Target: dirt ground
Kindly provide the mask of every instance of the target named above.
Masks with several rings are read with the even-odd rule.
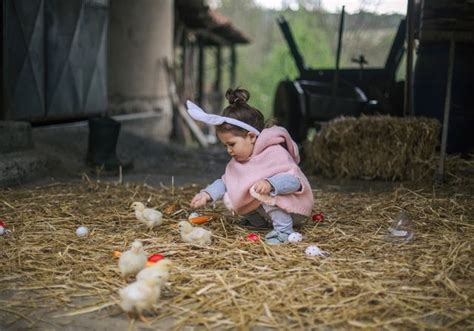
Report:
[[[204,186],[223,173],[228,157],[223,149],[219,145],[208,149],[196,148],[186,148],[178,144],[157,142],[140,138],[131,134],[122,134],[118,146],[118,157],[125,162],[133,161],[133,169],[123,172],[122,182],[145,184],[158,189],[162,187],[197,185],[199,187]],[[68,311],[52,311],[46,308],[41,308],[30,311],[26,315],[18,316],[0,305],[0,331],[13,330],[125,330],[130,329],[141,330],[156,329],[168,330],[173,324],[174,320],[161,320],[159,326],[150,327],[140,322],[131,323],[127,317],[117,306],[104,308],[90,313],[85,313],[75,316],[67,316]],[[46,186],[60,182],[66,183],[88,180],[97,180],[115,182],[120,180],[118,176],[95,172],[88,168],[83,161],[87,147],[87,134],[81,129],[63,134],[61,140],[49,132],[40,129],[33,132],[37,149],[52,159],[50,171],[43,177],[23,185],[34,187]],[[357,194],[357,192],[387,192],[402,185],[416,190],[419,184],[391,182],[328,179],[317,176],[308,176],[313,188],[320,192],[345,192],[349,194]],[[27,300],[27,292],[21,297],[18,291],[1,291],[0,302]],[[0,280],[6,283],[11,275],[0,275]],[[456,187],[446,187],[447,190],[454,190],[459,193],[464,188]],[[471,188],[465,188],[464,194],[472,195]],[[86,302],[78,300],[77,307],[85,306]],[[192,331],[195,327],[184,328]],[[262,328],[252,328],[257,330]]]

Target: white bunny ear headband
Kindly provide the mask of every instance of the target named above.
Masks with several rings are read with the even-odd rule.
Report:
[[[257,135],[261,134],[258,130],[250,125],[239,120],[223,116],[213,114],[209,114],[205,112],[199,106],[188,100],[186,102],[188,112],[190,116],[194,119],[205,123],[211,125],[219,125],[225,123],[231,124],[237,126]]]

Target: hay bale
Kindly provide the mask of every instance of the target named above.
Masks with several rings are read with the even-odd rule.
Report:
[[[343,177],[369,179],[400,180],[414,180],[428,175],[432,172],[440,125],[437,120],[425,118],[399,118],[383,115],[385,116],[363,116],[359,118],[347,117],[340,117],[323,125],[322,129],[307,146],[308,165],[311,171],[331,177]]]

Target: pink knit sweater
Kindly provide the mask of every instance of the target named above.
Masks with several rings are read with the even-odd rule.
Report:
[[[290,174],[296,177],[300,180],[302,187],[300,191],[291,194],[279,195],[275,196],[275,202],[277,206],[290,213],[294,213],[309,216],[313,207],[314,199],[310,185],[307,179],[298,166],[300,160],[298,150],[298,148],[291,138],[287,130],[281,127],[276,126],[263,130],[257,139],[252,153],[248,161],[240,162],[233,159],[229,162],[222,178],[226,186],[226,192],[224,199],[237,214],[246,214],[256,209],[262,203],[250,195],[249,190],[257,181],[279,174]]]

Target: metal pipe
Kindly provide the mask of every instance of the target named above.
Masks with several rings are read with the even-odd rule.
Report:
[[[295,41],[289,26],[286,20],[283,16],[277,17],[277,22],[287,42],[291,52],[296,65],[301,77],[307,69],[303,58]]]
[[[404,54],[405,50],[404,46],[406,39],[406,28],[407,26],[406,19],[402,19],[398,27],[397,32],[388,55],[386,61],[384,68],[388,77],[391,81],[395,81],[396,72],[398,68]]]
[[[334,74],[332,95],[335,96],[337,93],[338,86],[339,74],[340,56],[342,47],[342,40],[344,25],[345,10],[345,6],[342,6],[341,16],[340,21],[338,36],[338,41],[336,57],[336,66]]]

